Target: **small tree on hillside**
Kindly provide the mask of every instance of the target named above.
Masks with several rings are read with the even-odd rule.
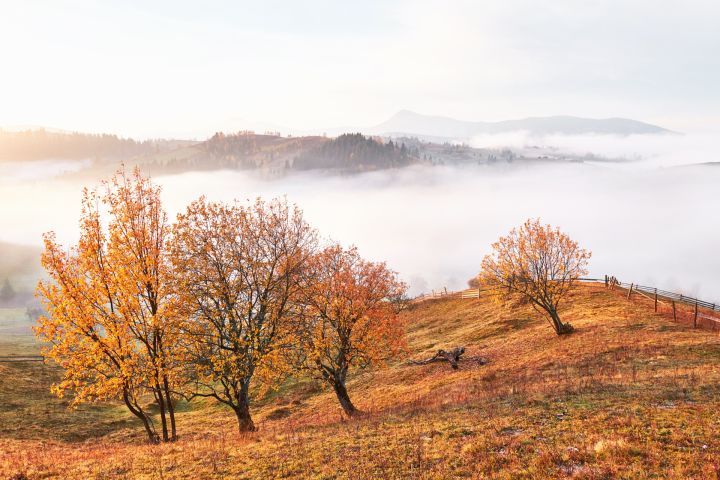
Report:
[[[479,278],[483,284],[496,287],[496,292],[501,295],[516,293],[528,299],[535,309],[548,315],[553,328],[558,335],[570,333],[574,330],[570,324],[562,322],[558,314],[558,306],[578,278],[588,273],[586,269],[591,253],[579,247],[577,243],[559,230],[548,225],[543,225],[537,220],[528,220],[519,228],[513,228],[506,237],[502,237],[492,245],[493,253],[485,257],[482,262],[482,269]]]
[[[0,301],[8,301],[14,298],[16,293],[9,280],[10,279],[5,279],[3,283],[0,287]]]
[[[136,170],[131,177],[121,171],[100,191],[84,191],[79,243],[68,251],[57,243],[53,234],[46,234],[42,263],[51,280],[39,282],[37,293],[49,313],[38,318],[37,336],[48,344],[43,353],[64,367],[64,377],[51,388],[59,396],[73,394],[73,403],[119,398],[142,422],[152,443],[161,440],[146,402],[146,396],[151,396],[159,408],[163,441],[175,440],[174,391],[182,382],[179,366],[183,363],[176,348],[179,330],[179,318],[170,305],[169,272],[165,247],[166,236],[169,232],[157,187]]]
[[[289,206],[286,201],[257,202],[250,206],[209,203],[203,197],[190,205],[185,213],[178,216],[172,249],[179,309],[189,317],[185,346],[192,359],[193,376],[197,385],[194,395],[214,398],[234,410],[240,431],[253,431],[254,427],[250,412],[250,393],[251,381],[267,388],[273,385],[290,369],[285,351],[296,346],[297,323],[292,300],[299,292],[300,274],[315,246],[317,234],[305,221],[300,210]]]
[[[300,299],[303,312],[303,332],[299,337],[302,346],[300,363],[303,368],[333,388],[345,413],[352,416],[356,411],[345,386],[348,371],[351,367],[365,368],[375,363],[381,363],[397,355],[404,343],[404,333],[397,315],[400,299],[405,295],[406,287],[384,263],[374,263],[363,260],[354,247],[348,250],[336,245],[324,249],[312,258],[309,268],[305,270],[305,279]]]

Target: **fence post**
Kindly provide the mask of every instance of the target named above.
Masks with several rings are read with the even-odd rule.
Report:
[[[605,281],[605,287],[608,288],[608,275],[605,275],[604,279]]]
[[[654,298],[655,306],[654,304],[655,311],[657,314],[658,306],[658,301],[657,288],[655,288],[655,294]]]
[[[677,321],[676,312],[676,307],[675,302],[676,301],[672,300],[672,304],[673,316],[674,321]]]
[[[697,299],[695,303],[694,319],[693,324],[694,328],[697,328],[698,307],[698,304]]]
[[[629,300],[632,292],[633,286],[634,285],[632,282],[631,284],[628,291],[627,299]]]

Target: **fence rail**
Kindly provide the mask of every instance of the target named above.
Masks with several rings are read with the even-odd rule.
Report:
[[[615,281],[615,285],[633,291],[642,292],[653,295],[657,294],[658,297],[664,299],[693,306],[697,305],[699,307],[708,309],[716,312],[720,312],[720,304],[712,302],[713,303],[685,295],[656,288],[630,283]],[[608,281],[610,282],[614,277],[609,277]]]
[[[42,362],[44,359],[44,357],[36,355],[10,355],[8,356],[0,356],[0,363],[9,363],[30,362]]]
[[[682,294],[653,287],[618,281],[616,277],[607,275],[603,278],[580,278],[576,280],[585,283],[600,283],[611,289],[621,288],[627,290],[627,298],[630,299],[633,293],[638,294],[654,302],[655,313],[659,311],[660,306],[666,304],[675,321],[682,319],[689,321],[696,328],[700,326],[710,328],[714,330],[720,329],[720,318],[713,316],[707,315],[707,311],[713,313],[720,312],[720,303],[710,302]],[[458,291],[449,291],[445,289],[416,297],[413,301],[422,301],[443,298],[456,298],[467,299],[480,298],[483,292],[495,290],[492,286],[487,288],[474,288]],[[693,309],[689,312],[682,312],[678,305],[687,305]]]
[[[449,291],[445,289],[438,291],[432,291],[431,293],[423,294],[414,298],[415,301],[421,301],[436,298],[480,298],[481,293],[496,290],[492,287],[487,288],[473,288],[457,291]],[[576,281],[591,283],[600,283],[604,282],[604,279],[596,278],[580,278]]]

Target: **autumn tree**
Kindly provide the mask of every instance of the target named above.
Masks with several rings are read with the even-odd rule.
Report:
[[[36,335],[48,345],[43,354],[61,364],[65,376],[51,388],[57,396],[72,395],[74,404],[120,398],[132,414],[141,420],[151,442],[174,440],[176,436],[174,409],[174,389],[181,383],[180,368],[181,360],[175,347],[179,331],[179,319],[172,306],[168,284],[171,280],[165,245],[169,230],[160,199],[160,189],[136,170],[129,176],[122,170],[98,189],[83,192],[79,242],[69,250],[63,248],[52,233],[45,235],[42,263],[50,278],[39,283],[37,293],[49,314],[39,317]],[[160,409],[161,438],[146,403],[149,395]]]
[[[312,257],[308,267],[304,272],[304,281],[300,299],[302,307],[303,331],[299,338],[301,344],[299,363],[302,368],[333,388],[345,413],[352,416],[356,411],[346,389],[347,374],[351,368],[365,368],[377,363],[381,363],[397,355],[404,343],[404,334],[398,316],[399,300],[405,295],[406,287],[384,263],[374,263],[363,260],[354,247],[346,250],[337,244],[324,249]]]
[[[519,228],[512,229],[508,235],[501,238],[492,245],[493,251],[482,260],[482,270],[479,277],[481,283],[494,287],[497,294],[520,294],[529,301],[536,310],[547,315],[557,335],[570,333],[574,330],[571,325],[561,321],[558,312],[558,305],[570,290],[577,279],[587,273],[587,265],[592,253],[581,248],[565,234],[549,225],[543,225],[537,220],[528,220]]]
[[[284,351],[296,345],[297,322],[292,300],[298,293],[301,271],[315,247],[316,235],[297,207],[290,207],[285,200],[257,201],[252,205],[211,203],[202,198],[190,205],[185,213],[179,215],[174,231],[172,254],[181,309],[190,318],[185,345],[192,357],[197,396],[211,397],[232,408],[236,415],[240,431],[252,431],[254,427],[250,412],[250,383],[269,388],[290,368]]]

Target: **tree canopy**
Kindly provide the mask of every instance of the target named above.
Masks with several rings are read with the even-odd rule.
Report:
[[[350,416],[356,411],[346,390],[345,382],[350,368],[365,368],[375,363],[381,363],[397,355],[404,344],[404,332],[397,315],[400,299],[405,295],[406,287],[384,263],[369,262],[361,258],[356,248],[344,249],[338,245],[331,245],[314,255],[304,273],[304,282],[300,294],[303,316],[303,331],[299,338],[302,346],[300,350],[302,367],[313,375],[333,388],[343,409]]]
[[[529,219],[521,227],[512,229],[507,236],[501,238],[492,245],[493,252],[483,259],[480,277],[481,283],[494,287],[497,294],[519,294],[528,300],[537,310],[547,314],[554,329],[558,335],[572,332],[572,325],[561,322],[558,312],[558,307],[579,277],[587,274],[587,265],[592,253],[584,249],[557,228],[549,225],[542,225],[538,219]]]
[[[233,409],[237,416],[239,430],[246,431],[254,428],[250,413],[250,388],[252,379],[266,387],[272,386],[289,368],[285,351],[297,343],[297,314],[292,303],[300,287],[300,275],[315,247],[316,233],[305,221],[300,210],[283,200],[257,201],[251,206],[214,203],[201,199],[190,204],[185,213],[178,216],[172,244],[172,254],[180,311],[188,317],[185,344],[192,359],[193,379],[197,386],[195,395],[212,397]]]
[[[142,397],[150,395],[160,409],[162,441],[175,440],[174,394],[181,386],[180,368],[183,361],[176,347],[180,320],[171,301],[169,266],[165,248],[169,227],[160,200],[160,189],[135,170],[131,176],[121,171],[99,189],[83,192],[80,239],[71,249],[65,250],[51,233],[45,235],[42,263],[50,277],[50,281],[40,281],[37,291],[49,314],[39,317],[36,334],[50,345],[43,350],[46,356],[58,362],[64,368],[64,378],[52,387],[56,395],[72,394],[74,403],[120,398],[130,411],[142,421],[149,439],[154,442],[161,438]]]

